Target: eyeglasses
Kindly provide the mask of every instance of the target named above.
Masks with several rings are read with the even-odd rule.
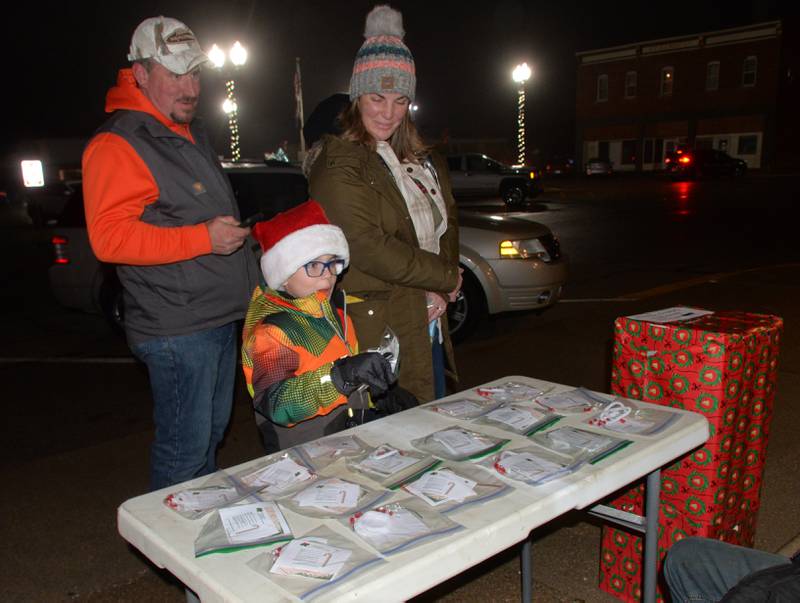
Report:
[[[345,266],[345,259],[337,258],[326,262],[320,261],[311,261],[305,264],[304,267],[307,276],[314,278],[323,276],[326,268],[331,275],[336,276],[340,275],[343,271]]]

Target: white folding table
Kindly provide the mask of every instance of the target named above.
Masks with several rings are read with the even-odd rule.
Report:
[[[624,435],[634,443],[592,465],[588,465],[565,477],[534,487],[508,480],[514,487],[509,494],[449,514],[467,529],[388,557],[387,562],[364,570],[325,592],[320,601],[404,601],[521,542],[522,547],[523,600],[531,600],[530,532],[573,509],[586,509],[645,533],[644,601],[655,601],[657,525],[660,469],[708,440],[708,421],[697,413],[658,406],[679,416],[656,436]],[[193,544],[205,519],[187,520],[165,506],[162,501],[168,493],[202,484],[208,476],[128,500],[118,508],[118,527],[121,535],[160,568],[165,568],[195,592],[203,602],[226,601],[297,601],[293,596],[247,566],[248,561],[265,550],[259,548],[195,558]],[[410,441],[453,424],[466,424],[419,407],[354,428],[352,432],[373,446],[385,442],[401,448],[411,448]],[[639,517],[599,505],[607,496],[647,475],[646,516]],[[300,536],[322,523],[346,535],[348,530],[333,520],[314,519],[285,512],[295,534]],[[556,393],[574,388],[521,376],[509,376],[490,382],[487,386],[515,380]],[[509,446],[523,445],[527,438],[481,424],[476,430],[512,439]],[[563,418],[557,426],[583,424],[587,416],[574,415]],[[260,463],[258,458],[226,471],[237,472]],[[444,399],[464,398],[465,391]]]

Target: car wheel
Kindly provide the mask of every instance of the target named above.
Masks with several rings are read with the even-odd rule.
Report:
[[[107,271],[99,292],[99,305],[104,315],[113,329],[117,332],[124,333],[124,312],[122,288],[116,273],[112,268]]]
[[[505,185],[501,191],[501,196],[506,205],[511,206],[519,206],[525,201],[526,195],[525,191],[522,185],[518,183],[512,183]]]
[[[455,301],[449,304],[447,314],[450,338],[454,343],[458,343],[466,339],[486,316],[487,312],[486,298],[479,282],[469,269],[464,268],[462,287]]]

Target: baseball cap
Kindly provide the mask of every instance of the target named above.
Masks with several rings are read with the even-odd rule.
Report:
[[[195,35],[185,24],[176,19],[160,16],[146,19],[138,25],[132,37],[128,58],[131,62],[146,59],[153,59],[171,72],[180,75],[187,73],[209,60],[207,56],[202,50]]]

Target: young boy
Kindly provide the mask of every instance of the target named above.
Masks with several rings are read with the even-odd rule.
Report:
[[[343,292],[334,290],[337,278],[349,264],[349,250],[343,231],[329,222],[321,206],[312,199],[253,227],[253,234],[262,246],[261,268],[266,284],[256,288],[250,302],[243,332],[242,361],[248,388],[253,398],[257,421],[267,453],[284,449],[345,428],[348,396],[365,384],[373,396],[380,396],[396,380],[388,361],[376,352],[359,353],[356,335],[352,322],[346,315]]]

